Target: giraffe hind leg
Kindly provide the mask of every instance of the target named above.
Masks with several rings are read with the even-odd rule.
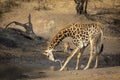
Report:
[[[94,68],[97,68],[98,64],[98,55],[96,55],[96,59],[95,63]]]
[[[85,68],[84,69],[84,70],[88,69],[91,63],[93,58],[96,54],[96,38],[97,37],[94,36],[90,37],[90,45],[91,49],[90,52],[90,56],[87,64]],[[97,67],[98,60],[96,60],[96,65]],[[97,58],[96,57],[96,59],[97,59]]]
[[[103,36],[99,35],[97,37],[98,40],[96,42],[96,53],[95,57],[96,55],[96,59],[95,63],[94,68],[97,68],[98,64],[99,56],[102,52],[103,51],[103,47],[104,47],[102,43],[101,38]]]
[[[99,56],[102,51],[103,51],[103,44],[99,43],[97,45],[96,55],[94,56],[96,56],[96,60],[95,63],[94,68],[97,68],[98,64]]]
[[[91,53],[87,64],[85,68],[84,69],[84,70],[88,69],[93,58],[93,55]]]

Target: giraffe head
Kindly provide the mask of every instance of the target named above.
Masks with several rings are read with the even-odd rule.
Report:
[[[42,53],[47,56],[49,60],[53,61],[54,62],[55,61],[53,53],[53,49],[48,49],[44,51],[46,52]]]

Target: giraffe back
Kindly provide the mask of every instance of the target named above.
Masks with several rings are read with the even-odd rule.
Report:
[[[97,23],[84,24],[76,23],[71,23],[73,24],[66,25],[65,28],[61,29],[52,39],[47,48],[50,49],[48,48],[53,48],[59,44],[64,38],[68,37],[72,37],[73,41],[73,42],[76,46],[82,43],[85,47],[86,46],[88,45],[90,40],[90,36],[99,34],[103,34],[102,33],[101,25]]]
[[[88,45],[90,41],[90,37],[93,36],[100,34],[100,38],[103,34],[102,29],[100,24],[96,23],[86,24],[82,24],[74,23],[73,26],[69,27],[69,28],[71,32],[70,31],[71,35],[72,39],[73,37],[73,43],[77,46],[80,44],[84,44],[82,45],[87,46]]]

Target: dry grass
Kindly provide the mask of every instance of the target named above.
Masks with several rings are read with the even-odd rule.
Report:
[[[74,0],[44,0],[40,3],[38,3],[38,0],[4,0],[0,0],[0,13],[4,15],[2,15],[2,20],[0,20],[1,24],[0,23],[0,27],[4,28],[7,24],[13,21],[17,21],[22,23],[26,23],[28,21],[27,17],[29,13],[32,15],[31,20],[33,25],[33,29],[34,31],[40,38],[39,40],[30,40],[21,35],[20,35],[19,31],[24,32],[23,27],[15,25],[14,24],[10,25],[8,30],[0,30],[0,54],[0,59],[5,59],[6,57],[8,62],[10,61],[12,57],[17,56],[18,56],[16,59],[20,59],[21,61],[21,57],[19,58],[19,56],[25,56],[24,55],[29,58],[29,56],[37,57],[36,62],[35,64],[29,65],[29,61],[27,62],[23,61],[19,63],[22,64],[27,63],[29,67],[25,68],[23,66],[23,70],[19,68],[14,67],[6,65],[0,66],[0,79],[9,80],[15,80],[19,78],[24,78],[27,76],[31,76],[29,77],[35,78],[43,76],[46,76],[45,71],[45,73],[40,71],[43,70],[52,70],[54,65],[57,70],[59,65],[57,63],[53,63],[47,60],[41,53],[43,53],[44,49],[46,49],[47,43],[47,41],[51,39],[55,33],[61,29],[62,28],[67,26],[64,25],[70,24],[74,22],[85,23],[90,23],[94,21],[98,21],[103,22],[104,26],[105,29],[106,27],[105,33],[109,34],[112,37],[109,39],[104,39],[103,43],[104,43],[105,47],[103,53],[104,54],[109,54],[104,56],[106,56],[107,57],[103,57],[104,55],[100,57],[100,61],[101,67],[119,66],[120,64],[119,60],[120,55],[108,55],[111,54],[119,54],[120,50],[120,40],[116,38],[116,39],[113,38],[113,34],[111,31],[107,31],[108,29],[113,30],[119,33],[115,33],[114,37],[116,37],[116,35],[120,35],[120,27],[119,29],[120,21],[119,12],[120,4],[120,0],[89,0],[88,8],[88,12],[91,19],[89,19],[83,15],[78,16],[77,14],[76,16],[75,5]],[[61,75],[61,72],[47,73],[48,74],[50,74],[50,77],[54,76],[53,78],[62,80],[61,78],[67,75],[65,79],[63,80],[68,80],[69,78],[74,77],[78,76],[78,80],[83,80],[82,77],[86,76],[85,80],[93,80],[97,80],[101,79],[106,80],[107,78],[112,80],[120,77],[116,74],[120,74],[116,72],[112,73],[114,74],[109,74],[109,71],[118,71],[119,67],[115,67],[114,69],[112,68],[107,69],[107,71],[100,74],[98,73],[96,76],[96,72],[92,75],[90,72],[94,70],[89,71],[89,70],[85,71],[79,70],[77,74],[76,71],[64,71]],[[74,64],[76,60],[76,56],[70,63],[67,68],[73,69]],[[83,55],[81,62],[81,64],[86,63],[87,63],[87,61],[88,57]],[[65,56],[63,55],[59,55],[57,51],[56,57],[57,57],[63,60],[66,59],[67,55]],[[30,75],[24,75],[22,71],[26,70],[27,69],[34,71],[28,74]],[[60,45],[56,48],[62,50],[63,45]],[[45,79],[54,80],[54,79],[47,77],[49,78],[42,78],[43,80]],[[21,30],[17,31],[12,28],[20,29]],[[85,54],[90,52],[88,51],[86,49]],[[114,5],[113,6],[113,1],[116,1]],[[68,41],[72,40],[69,37]],[[56,73],[60,74],[57,77]],[[94,79],[91,76],[94,76],[95,75]],[[60,54],[64,52],[59,52]],[[74,75],[70,77],[69,75]],[[105,71],[104,68],[103,71]],[[34,9],[37,8],[36,10]],[[43,37],[42,39],[41,36]],[[101,68],[100,71],[102,70]],[[38,80],[40,79],[35,79]]]

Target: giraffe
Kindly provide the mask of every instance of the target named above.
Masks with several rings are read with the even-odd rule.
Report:
[[[55,60],[54,56],[52,52],[56,49],[55,48],[60,42],[62,42],[63,39],[67,37],[71,37],[74,45],[76,46],[72,53],[68,57],[61,68],[60,69],[59,71],[61,71],[65,68],[68,63],[72,58],[76,53],[77,55],[76,65],[75,69],[78,70],[79,63],[81,56],[82,55],[85,48],[89,45],[90,45],[90,54],[88,62],[85,68],[84,69],[84,70],[88,69],[90,65],[93,58],[94,57],[96,58],[94,68],[97,68],[98,64],[98,57],[101,52],[102,52],[103,48],[102,40],[103,36],[103,33],[101,25],[102,24],[96,23],[83,24],[77,23],[73,23],[68,25],[67,26],[59,31],[58,32],[52,39],[48,45],[47,48],[43,54],[47,56],[49,60],[54,61],[55,63],[56,59]]]

